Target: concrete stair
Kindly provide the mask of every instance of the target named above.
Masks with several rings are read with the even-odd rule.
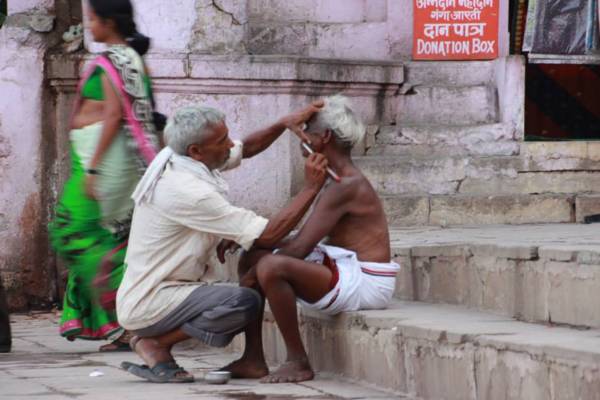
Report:
[[[569,170],[553,171],[531,170],[520,156],[467,157],[463,156],[421,156],[401,155],[399,156],[367,156],[355,158],[355,162],[363,171],[380,195],[430,194],[434,195],[447,194],[539,194],[594,193],[600,190],[600,170]]]
[[[355,161],[383,199],[390,224],[396,226],[435,225],[508,224],[557,223],[581,222],[585,215],[600,213],[600,171],[596,161],[580,159],[570,160],[570,165],[552,165],[553,161],[523,152],[517,155],[493,156],[463,155],[443,155],[438,153],[447,148],[443,143],[437,147],[441,150],[428,152],[429,145],[415,145],[420,149],[410,154],[415,144],[395,155],[389,155],[395,145],[388,145],[388,154],[355,157]],[[590,167],[586,170],[579,170],[576,166],[585,162]],[[385,149],[382,144],[374,149]],[[502,152],[502,144],[497,147]]]
[[[589,213],[582,212],[579,216],[575,213],[575,204],[583,204],[580,208],[584,209],[584,204],[586,197],[577,197],[567,194],[524,194],[519,195],[509,194],[487,195],[458,194],[454,195],[393,195],[381,196],[389,225],[397,226],[446,226],[469,225],[504,224],[566,223],[580,221]],[[592,205],[596,206],[598,202],[598,197],[592,197]]]
[[[557,224],[525,226],[479,226],[444,229],[431,227],[391,229],[391,241],[394,257],[402,266],[397,282],[396,298],[388,309],[344,313],[335,317],[329,317],[299,308],[302,334],[313,365],[317,370],[332,372],[395,391],[401,396],[417,399],[455,399],[600,400],[600,236],[595,225]],[[272,316],[267,312],[264,325],[264,339],[267,356],[272,363],[285,360],[285,348]]]
[[[467,400],[472,399],[583,400],[600,399],[600,330],[585,331],[520,322],[509,318],[466,309],[455,306],[395,301],[388,310],[346,313],[332,318],[304,310],[300,312],[301,328],[313,366],[319,370],[330,371],[396,391],[411,398],[426,399]],[[272,360],[283,361],[285,353],[283,343],[272,317],[266,315],[264,336],[267,353]]]
[[[387,310],[351,312],[331,318],[300,308],[301,331],[314,367],[397,391],[398,395],[418,399],[455,399],[600,400],[600,229],[598,225],[576,225],[585,215],[600,213],[600,143],[524,143],[515,124],[501,122],[494,63],[407,63],[395,124],[369,127],[364,146],[357,150],[355,160],[381,196],[391,228],[391,245],[394,259],[402,265],[393,302]],[[273,361],[284,361],[286,351],[272,316],[267,311],[264,336],[267,355]]]
[[[468,126],[438,125],[394,125],[380,127],[372,139],[370,146],[365,151],[365,155],[372,156],[387,156],[391,155],[419,157],[434,156],[461,155],[502,156],[517,155],[521,147],[514,139],[514,129],[506,124],[494,123]]]
[[[506,100],[501,108],[497,87],[501,65],[494,62],[466,63],[443,63],[409,62],[404,67],[404,79],[397,102],[394,122],[382,117],[383,125],[369,125],[364,145],[355,150],[355,160],[383,199],[390,224],[395,226],[563,223],[581,222],[585,216],[600,213],[600,142],[544,143],[523,143],[523,127],[518,124],[518,116],[506,119]]]
[[[444,229],[434,228],[391,229],[392,250],[397,261],[403,266],[399,276],[396,295],[399,299],[460,305],[526,321],[557,324],[589,328],[600,328],[600,230],[599,225],[555,224],[513,226],[506,225],[461,227]]]
[[[600,213],[600,143],[523,143],[517,127],[501,121],[493,62],[472,63],[408,63],[394,122],[387,114],[369,126],[364,146],[357,150],[355,160],[383,199],[391,229],[391,245],[394,259],[401,264],[394,299],[389,309],[344,313],[332,319],[300,308],[301,331],[314,367],[395,391],[401,396],[417,399],[600,400],[600,227],[573,223],[592,213]],[[264,326],[265,351],[271,363],[285,361],[285,348],[272,315],[267,311]],[[238,349],[244,339],[235,339]]]

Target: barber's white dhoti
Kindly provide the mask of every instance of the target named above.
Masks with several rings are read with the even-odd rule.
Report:
[[[334,315],[341,312],[374,309],[386,309],[393,295],[395,288],[396,276],[401,266],[394,262],[386,263],[363,262],[358,260],[355,252],[329,245],[319,244],[304,260],[322,264],[326,256],[335,262],[339,275],[338,280],[334,288],[316,303],[308,303],[299,299],[300,304],[304,307],[316,310],[329,315]]]

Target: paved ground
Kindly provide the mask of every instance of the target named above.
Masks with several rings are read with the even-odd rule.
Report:
[[[226,385],[209,385],[202,382],[203,374],[233,360],[235,356],[229,353],[188,347],[178,349],[177,358],[182,365],[196,376],[197,382],[190,384],[155,384],[147,383],[119,369],[120,362],[124,360],[140,362],[133,353],[122,353],[102,354],[95,352],[100,343],[81,341],[71,343],[58,336],[55,316],[48,314],[30,316],[13,316],[13,353],[0,355],[0,399],[37,399],[44,400],[67,399],[109,399],[113,400],[132,399],[237,399],[241,400],[310,399],[391,399],[397,396],[319,373],[316,380],[299,384],[289,384],[269,385],[250,380],[234,380]],[[89,375],[97,370],[104,375],[96,378]]]

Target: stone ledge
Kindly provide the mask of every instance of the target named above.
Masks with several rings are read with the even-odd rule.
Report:
[[[539,256],[537,246],[520,246],[501,244],[475,244],[469,246],[472,255],[477,256],[492,256],[494,257],[512,260],[518,260],[527,261],[537,259]]]
[[[576,221],[580,223],[584,221],[586,216],[600,214],[600,195],[585,195],[577,196],[576,201]]]
[[[431,226],[427,227],[402,228],[396,227],[390,228],[391,245],[392,249],[396,248],[403,249],[417,247],[463,246],[467,245],[480,246],[499,246],[503,248],[539,248],[539,257],[551,260],[557,255],[549,251],[570,251],[573,255],[583,251],[600,252],[600,238],[597,225],[565,224],[538,224],[521,226],[507,225],[467,226],[460,227],[444,228]]]
[[[395,96],[402,82],[404,74],[403,64],[394,62],[377,62],[346,60],[336,60],[283,56],[222,56],[176,53],[174,54],[149,54],[146,58],[148,66],[153,74],[154,86],[157,92],[211,94],[294,94],[315,95],[331,94],[343,91],[348,96]],[[52,54],[48,58],[48,71],[47,76],[52,86],[64,91],[72,91],[83,66],[93,56]]]
[[[431,197],[429,224],[443,226],[485,224],[521,224],[544,223],[568,223],[575,222],[573,218],[573,196],[565,195],[456,195],[448,196]]]
[[[464,62],[456,61],[452,62],[444,61],[411,61],[406,64],[406,80],[409,85],[420,85],[424,84],[429,85],[454,86],[494,85],[495,71],[497,61],[472,61]],[[466,69],[470,70],[468,74],[463,73]]]
[[[503,175],[499,173],[495,174],[491,172],[487,175],[480,172],[478,176],[467,177],[463,182],[460,189],[460,193],[479,194],[486,194],[490,192],[491,188],[501,188],[502,193],[527,194],[549,194],[592,193],[596,192],[600,186],[600,171],[554,171],[550,172],[546,171],[541,172],[523,171],[518,172],[512,167],[505,171],[513,175]],[[472,171],[477,171],[474,167]]]
[[[437,155],[442,158],[448,155],[509,156],[518,154],[521,146],[514,138],[514,128],[506,124],[489,124],[487,125],[459,126],[445,125],[434,126],[428,125],[397,125],[380,127],[373,136],[373,144],[366,150],[366,155],[392,155],[422,157]]]
[[[377,62],[371,61],[326,59],[288,56],[234,56],[190,55],[189,60],[191,69],[189,77],[196,78],[243,79],[266,80],[303,80],[333,82],[369,83],[400,85],[404,80],[404,67],[402,63],[394,62]]]
[[[580,327],[600,327],[600,309],[596,306],[600,300],[600,239],[595,226],[577,225],[557,225],[549,224],[532,226],[498,226],[453,228],[391,229],[392,249],[396,261],[403,266],[398,276],[396,291],[396,296],[401,299],[462,305],[528,321],[564,324]]]
[[[301,328],[312,364],[317,369],[338,373],[397,391],[403,394],[425,399],[454,399],[459,400],[493,398],[562,399],[570,398],[593,399],[600,385],[600,330],[584,331],[524,323],[508,318],[468,310],[458,307],[409,302],[394,302],[389,310],[350,312],[332,318],[304,310],[300,311]],[[269,358],[282,361],[285,354],[283,343],[271,316],[267,313],[264,329],[265,347]],[[562,387],[559,382],[569,382],[569,387]],[[580,385],[572,392],[571,384]]]
[[[461,226],[468,225],[554,223],[570,223],[575,222],[573,212],[574,196],[561,194],[557,195],[467,195],[460,194],[446,195],[410,194],[406,195],[382,195],[381,197],[389,225],[398,227],[417,226]],[[407,179],[400,179],[404,190],[419,190],[418,183],[414,183]],[[375,185],[382,191],[390,188],[392,183],[387,181],[375,181]],[[437,189],[445,187],[443,182],[431,187]]]
[[[336,59],[328,59],[304,57],[265,55],[207,55],[180,53],[167,54],[161,53],[150,53],[145,58],[155,76],[173,78],[185,77],[203,79],[241,79],[264,80],[304,80],[349,83],[366,83],[400,85],[404,80],[404,66],[401,62]],[[74,54],[76,55],[52,54],[48,57],[49,68],[47,76],[50,79],[76,78],[74,66],[79,66],[82,62],[91,59],[93,55]]]
[[[521,154],[524,160],[523,171],[569,171],[600,170],[600,142],[596,141],[579,141],[575,142],[525,142],[521,143]]]

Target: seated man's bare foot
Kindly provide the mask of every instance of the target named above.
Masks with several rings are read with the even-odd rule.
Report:
[[[288,361],[281,365],[276,371],[261,379],[261,383],[285,383],[306,381],[314,379],[314,373],[308,361],[306,360],[298,360],[294,361]]]
[[[232,378],[245,379],[258,379],[268,375],[269,371],[265,361],[263,360],[251,360],[242,358],[227,365],[220,369],[220,371],[227,371],[231,372]]]

